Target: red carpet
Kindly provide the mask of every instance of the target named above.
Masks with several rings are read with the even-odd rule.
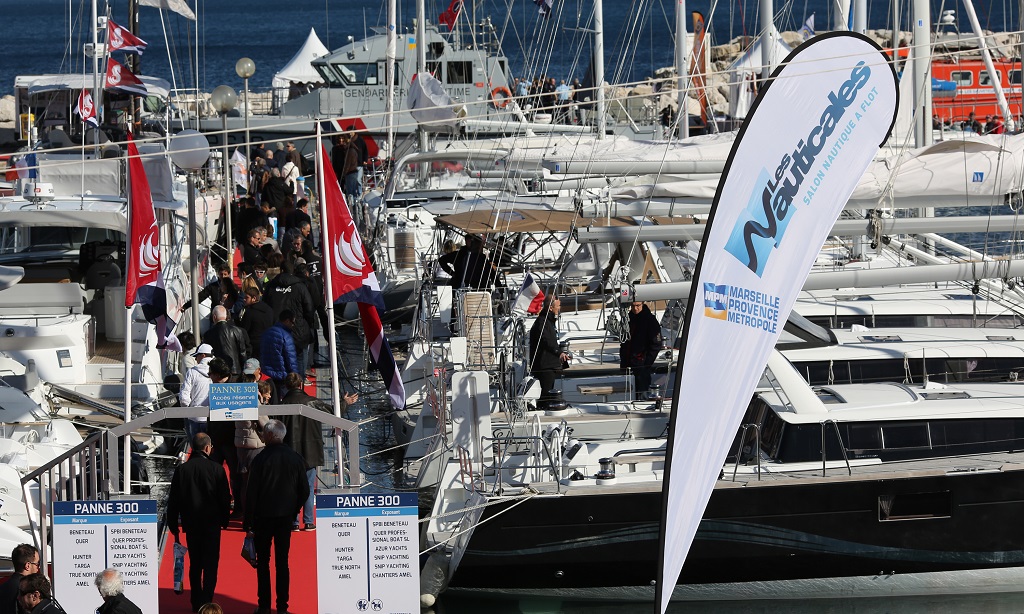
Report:
[[[222,532],[222,545],[217,587],[215,600],[223,609],[226,614],[252,614],[257,605],[257,590],[256,571],[239,555],[244,537],[240,521],[234,519],[228,529]],[[291,579],[289,611],[295,614],[317,614],[317,593],[315,543],[316,532],[292,532],[291,549],[289,559]],[[177,596],[173,591],[173,536],[168,534],[162,555],[159,576],[159,602],[161,614],[191,614],[188,575],[188,561],[187,556],[184,583],[185,593]],[[272,587],[274,580],[274,563],[272,554],[271,567]],[[272,612],[276,604],[271,602]]]

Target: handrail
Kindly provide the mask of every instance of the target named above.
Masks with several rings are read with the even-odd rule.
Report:
[[[748,423],[741,426],[742,431],[738,443],[736,451],[736,459],[733,472],[733,480],[735,483],[743,447],[747,432],[752,428],[755,434],[754,441],[755,443],[754,454],[757,461],[757,480],[761,481],[761,465],[760,442],[760,425],[755,423]]]
[[[843,441],[836,421],[832,419],[821,421],[821,451],[823,467],[822,468],[822,477],[825,477],[827,464],[826,463],[825,428],[825,424],[831,424],[836,434],[839,444],[839,448],[848,470],[848,475],[852,475],[852,468],[847,455],[845,445]]]
[[[527,464],[519,467],[524,470],[529,469],[545,468],[551,471],[551,474],[556,485],[557,492],[561,493],[561,484],[559,471],[555,464],[555,460],[551,453],[546,437],[533,435],[510,435],[502,437],[492,437],[482,436],[481,441],[485,443],[489,441],[499,443],[503,441],[505,445],[500,459],[496,459],[495,466],[496,477],[495,482],[495,490],[499,489],[503,479],[501,474],[504,466],[505,454],[511,454],[512,445],[517,443],[524,444],[539,441],[543,448],[543,454],[548,460],[547,465],[541,464],[537,465]]]

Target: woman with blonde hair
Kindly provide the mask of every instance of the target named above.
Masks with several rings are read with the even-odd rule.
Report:
[[[224,610],[218,604],[214,603],[207,603],[198,609],[198,614],[224,614]]]

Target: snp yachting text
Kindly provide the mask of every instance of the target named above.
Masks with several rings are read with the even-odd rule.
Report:
[[[828,104],[819,117],[819,121],[806,136],[798,141],[792,153],[784,153],[773,175],[763,169],[757,185],[763,185],[761,192],[752,194],[745,215],[741,214],[725,246],[726,250],[760,277],[772,250],[780,245],[794,210],[794,202],[814,163],[846,113],[871,75],[871,68],[861,61],[852,70],[848,79],[827,95]],[[851,118],[833,144],[827,161],[814,177],[814,191],[809,190],[802,201],[809,206],[817,188],[832,165],[832,160],[839,152],[855,126],[855,120]],[[861,107],[865,111],[875,96],[873,90]]]

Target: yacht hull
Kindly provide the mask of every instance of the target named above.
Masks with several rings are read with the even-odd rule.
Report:
[[[840,585],[858,595],[872,587],[882,594],[912,594],[930,591],[931,580],[902,582],[908,575],[1021,568],[1024,563],[1024,526],[1018,521],[1024,511],[1024,470],[1006,467],[995,472],[929,471],[916,474],[891,472],[867,477],[850,476],[739,483],[721,481],[712,496],[679,580],[678,598],[746,598],[744,586],[772,586],[761,597],[805,597],[824,586],[834,595]],[[526,593],[572,593],[578,589],[638,588],[637,597],[649,590],[657,575],[662,494],[646,485],[569,487],[570,494],[538,495],[526,501],[512,501],[487,507],[449,584],[452,589],[494,589],[494,578],[501,578],[502,589]],[[973,573],[982,590],[989,590],[983,574]]]

